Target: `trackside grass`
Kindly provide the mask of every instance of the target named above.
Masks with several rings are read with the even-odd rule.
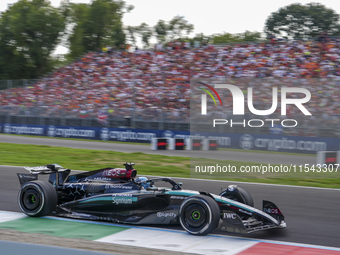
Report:
[[[125,144],[137,145],[150,146],[150,143],[138,143],[134,142],[116,141],[109,141],[97,140],[72,138],[56,137],[41,136],[31,135],[27,135],[7,134],[0,134],[1,137],[1,135],[8,136],[19,136],[36,138],[53,139],[58,139],[79,141],[94,142],[110,143]],[[315,154],[298,153],[282,152],[263,150],[247,150],[246,152],[249,153],[255,153],[276,154],[285,155],[304,156],[315,157]],[[225,151],[229,151],[244,152],[246,151],[241,149],[225,148],[220,148],[219,150]]]
[[[190,178],[190,158],[186,157],[174,157],[159,155],[155,155],[140,153],[127,153],[107,151],[80,149],[76,149],[61,147],[56,147],[41,145],[28,145],[20,144],[0,143],[0,165],[27,166],[37,166],[55,163],[62,165],[63,167],[78,170],[94,170],[106,167],[123,167],[123,163],[128,162],[135,162],[139,175],[167,176],[172,177],[183,177]],[[340,168],[338,172],[328,173],[292,173],[274,174],[249,173],[237,174],[227,173],[217,174],[208,174],[201,177],[222,180],[279,184],[288,185],[307,186],[333,188],[340,188]],[[216,160],[215,163],[223,165],[230,164],[238,169],[242,166],[259,166],[262,164],[253,162],[229,161],[224,160],[222,161]]]

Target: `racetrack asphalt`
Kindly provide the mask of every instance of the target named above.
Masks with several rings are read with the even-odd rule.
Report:
[[[42,145],[58,146],[63,147],[98,150],[104,150],[124,152],[128,153],[135,152],[140,152],[148,154],[152,154],[170,156],[193,157],[207,158],[211,159],[255,162],[259,163],[292,165],[316,164],[316,157],[296,155],[278,154],[271,154],[251,152],[225,151],[195,151],[195,152],[183,150],[179,151],[171,150],[157,150],[159,151],[151,150],[151,145],[140,145],[119,143],[84,141],[71,140],[61,139],[39,138],[20,136],[7,135],[1,134],[0,137],[0,142],[7,143]]]
[[[252,195],[255,202],[255,207],[261,209],[262,205],[262,200],[269,200],[275,203],[284,214],[287,225],[287,229],[276,229],[258,232],[245,235],[235,235],[216,230],[213,234],[217,234],[246,237],[253,239],[260,239],[300,243],[336,247],[340,247],[339,239],[340,235],[340,221],[338,215],[340,208],[339,198],[340,194],[340,190],[334,189],[325,189],[297,187],[242,183],[238,183],[237,185],[244,188]],[[27,171],[20,167],[4,166],[0,166],[0,210],[20,212],[17,202],[17,197],[20,187],[16,173],[24,173]],[[184,179],[174,178],[175,180],[183,182],[183,188],[188,189],[206,191],[218,194],[232,182],[200,180]],[[170,228],[181,229],[181,226],[169,227],[165,226],[165,228]]]
[[[285,215],[288,228],[263,231],[240,236],[249,238],[270,240],[336,247],[340,247],[339,239],[340,235],[340,221],[338,216],[340,209],[339,197],[340,195],[340,190],[336,189],[324,189],[299,187],[261,184],[239,183],[238,186],[242,187],[251,193],[255,202],[255,207],[261,209],[262,205],[262,200],[269,200],[275,203]],[[37,138],[0,135],[0,142],[8,142],[26,144],[36,144],[76,148],[133,152],[133,151],[154,153],[149,146],[112,143],[78,141],[70,140]],[[17,202],[17,196],[20,186],[16,173],[20,172],[25,173],[25,169],[18,167],[0,166],[0,210],[20,212]],[[183,188],[196,190],[207,191],[213,193],[218,194],[231,183],[223,181],[216,181],[185,179],[174,178],[175,180],[183,182]],[[291,155],[287,155],[256,153],[246,153],[232,152],[234,155],[232,160],[240,160],[236,158],[237,154],[251,154],[260,157],[261,162],[266,163],[270,163],[269,159],[273,160],[273,163],[280,164],[281,156],[293,157]],[[309,159],[315,163],[315,157],[294,156],[295,159],[303,161]],[[215,230],[214,234],[233,235],[219,230]],[[171,151],[171,153],[178,153],[178,156],[187,156],[181,151]],[[249,157],[244,155],[238,155],[241,161]],[[170,151],[156,152],[168,154]],[[176,226],[175,229],[180,229],[180,226]],[[289,163],[296,164],[290,161]]]

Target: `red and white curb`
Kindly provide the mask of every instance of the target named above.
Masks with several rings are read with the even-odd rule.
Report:
[[[105,237],[101,238],[95,241],[125,245],[130,245],[147,248],[151,248],[198,254],[210,254],[233,255],[238,253],[256,244],[256,241],[252,241],[240,239],[226,238],[209,235],[205,236],[197,236],[191,235],[185,232],[177,231],[159,230],[140,228],[133,228]]]
[[[134,226],[127,226],[128,228],[120,232],[94,240],[100,242],[140,247],[167,250],[190,253],[209,255],[217,254],[222,255],[263,255],[267,254],[274,255],[340,255],[340,248],[309,245],[303,244],[252,239],[219,235],[215,235],[197,236],[191,235],[184,231]],[[0,223],[20,219],[26,217],[23,213],[0,211]],[[53,217],[45,217],[51,219],[60,220],[60,225],[65,224],[70,221],[80,222],[90,224],[99,224],[96,222],[75,220]],[[106,223],[102,225],[123,226],[127,225],[121,225]]]

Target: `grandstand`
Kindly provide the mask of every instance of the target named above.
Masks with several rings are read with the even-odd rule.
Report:
[[[327,41],[278,41],[217,46],[211,45],[194,48],[180,47],[150,51],[140,50],[133,52],[120,51],[102,52],[91,52],[69,65],[57,70],[50,76],[21,87],[9,88],[0,91],[0,123],[79,126],[100,126],[115,127],[132,125],[137,128],[168,129],[175,130],[189,130],[190,102],[190,78],[211,79],[218,81],[229,81],[241,87],[252,86],[256,93],[254,99],[260,108],[264,109],[271,96],[269,88],[273,86],[297,86],[306,88],[312,92],[312,99],[307,105],[314,117],[301,120],[301,127],[288,134],[304,136],[339,136],[339,123],[340,49],[340,39],[331,39]],[[288,114],[296,116],[298,110],[292,108]],[[231,129],[227,132],[238,132],[238,129]],[[321,122],[323,127],[319,127]]]

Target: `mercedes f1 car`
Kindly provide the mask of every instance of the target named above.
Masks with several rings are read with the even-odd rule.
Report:
[[[227,189],[217,195],[203,191],[183,190],[181,182],[176,182],[170,178],[157,178],[149,179],[145,177],[136,177],[137,173],[133,163],[126,163],[124,168],[107,168],[70,175],[71,170],[56,164],[36,167],[24,167],[31,173],[27,174],[18,173],[21,188],[18,195],[19,206],[23,212],[29,216],[36,217],[48,215],[52,213],[58,216],[94,220],[109,221],[117,223],[138,224],[180,224],[188,233],[196,235],[206,235],[218,227],[225,231],[244,234],[260,230],[275,228],[285,228],[286,224],[283,215],[278,207],[270,201],[264,201],[262,210],[254,208],[253,199],[247,191],[235,185],[229,185]],[[38,175],[49,174],[49,181],[38,180]],[[156,186],[156,182],[168,183],[169,188]]]

